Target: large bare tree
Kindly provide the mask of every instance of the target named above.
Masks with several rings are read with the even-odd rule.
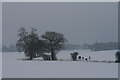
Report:
[[[45,39],[46,44],[45,48],[47,49],[45,50],[51,53],[51,56],[52,60],[57,60],[56,55],[56,53],[64,47],[65,46],[63,46],[66,40],[65,39],[63,34],[55,32],[50,32],[49,31],[45,32],[41,37],[43,38],[44,41]]]
[[[28,33],[25,28],[21,27],[19,30],[18,36],[18,40],[16,44],[17,49],[20,51],[24,51],[25,55],[30,57],[30,59],[31,61],[36,54],[35,54],[37,47],[36,49],[36,44],[39,40],[39,38],[36,32],[36,29],[34,28],[33,27],[31,31],[28,35]]]

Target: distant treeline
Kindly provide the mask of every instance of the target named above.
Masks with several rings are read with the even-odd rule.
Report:
[[[77,50],[81,49],[81,46],[77,44],[78,45],[74,44],[65,44],[64,46],[64,50]]]
[[[2,47],[2,52],[17,52],[17,49],[15,45],[11,45],[8,47],[4,45]]]
[[[92,51],[96,51],[109,50],[118,50],[118,42],[109,42],[105,43],[99,42],[97,42],[93,44],[85,44],[80,47],[83,49],[90,49]]]
[[[88,44],[86,43],[82,45],[81,46],[77,44],[78,45],[74,44],[64,44],[64,50],[75,50],[86,49],[90,49],[91,51],[95,51],[108,50],[117,50],[118,48],[118,43],[116,42],[109,42],[107,43],[97,42],[93,44]],[[2,46],[2,51],[5,52],[17,52],[16,46],[14,45],[10,45],[9,47],[5,46]]]
[[[2,47],[2,52],[17,52],[17,49],[15,45],[11,45],[8,47],[4,45]],[[80,49],[80,45],[70,44],[64,44],[64,50],[79,50]]]

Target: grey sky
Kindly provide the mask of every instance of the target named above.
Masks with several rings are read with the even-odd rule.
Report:
[[[2,3],[0,1],[0,45],[2,44]],[[0,50],[1,50],[1,46],[0,46]]]
[[[40,2],[38,3],[3,3],[3,27],[2,26],[3,35],[2,33],[3,44],[8,45],[17,43],[16,42],[17,38],[17,34],[18,30],[20,27],[24,27],[29,31],[31,27],[36,27],[38,31],[38,34],[41,35],[46,31],[56,31],[64,34],[66,38],[67,40],[68,38],[69,43],[76,44],[83,44],[84,42],[89,43],[93,43],[97,41],[100,42],[118,41],[118,11],[117,2],[115,3],[81,3],[83,2],[75,3],[51,3],[44,3]]]

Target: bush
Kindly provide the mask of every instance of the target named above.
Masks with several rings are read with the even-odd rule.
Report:
[[[73,61],[76,61],[77,59],[78,52],[73,52],[75,53],[71,53],[71,57]]]
[[[116,62],[115,60],[116,63],[120,63],[120,51],[119,51],[115,54],[116,58]]]

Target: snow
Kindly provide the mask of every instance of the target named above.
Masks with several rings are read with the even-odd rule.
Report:
[[[67,50],[69,51],[62,51],[58,53],[58,59],[65,59],[70,60],[71,58],[71,57],[70,53],[74,52],[78,52],[80,54],[77,56],[82,56],[86,58],[88,58],[90,55],[91,59],[91,60],[100,61],[115,61],[116,60],[115,53],[118,51],[116,50],[102,51],[93,51],[95,52],[88,50],[73,50],[75,51],[71,50]]]
[[[118,64],[116,63],[98,62],[94,62],[80,61],[68,61],[72,59],[71,58],[70,53],[77,51],[79,54],[80,55],[86,57],[91,56],[91,60],[94,61],[105,61],[103,60],[110,61],[115,61],[115,54],[117,50],[103,51],[96,51],[92,52],[88,50],[68,50],[64,51],[60,51],[57,55],[57,58],[60,59],[65,60],[67,61],[42,61],[38,58],[35,59],[31,61],[29,60],[20,60],[26,57],[24,55],[23,53],[13,52],[3,52],[2,54],[3,60],[2,71],[3,69],[2,76],[5,78],[117,78],[118,76]]]
[[[2,79],[2,53],[0,53],[0,80]]]

